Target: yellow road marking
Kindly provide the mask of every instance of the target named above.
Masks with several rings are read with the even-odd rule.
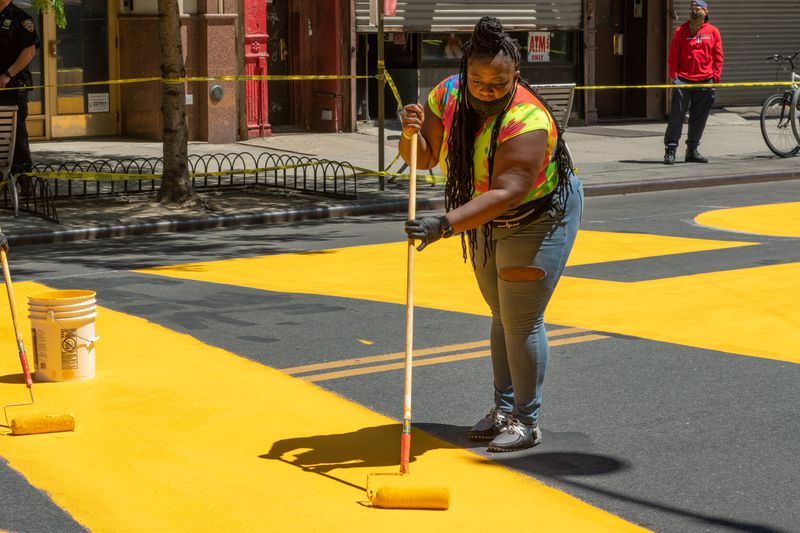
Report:
[[[311,382],[316,382],[341,378],[375,373],[393,370],[404,369],[404,362],[399,363],[395,363],[350,369],[325,373],[300,376],[301,379]],[[490,350],[481,350],[479,351],[462,353],[446,356],[435,357],[412,361],[415,367],[437,364],[449,363],[485,357],[491,354]],[[565,345],[604,339],[608,338],[608,336],[602,335],[587,335],[555,340],[549,343],[552,346]]]
[[[703,213],[697,216],[694,220],[701,225],[731,231],[761,235],[792,237],[800,237],[800,202],[785,203],[734,208],[716,210]]]
[[[405,351],[387,354],[339,360],[322,363],[318,363],[281,369],[284,372],[288,374],[295,374],[350,366],[354,366],[375,363],[405,358]],[[462,350],[468,350],[476,348],[485,347],[489,345],[489,340],[457,344],[414,350],[413,357],[418,357],[440,353]],[[587,331],[581,328],[561,328],[548,333],[548,337],[550,338]]]
[[[294,374],[352,366],[383,362],[404,358],[406,352],[394,352],[394,353],[372,356],[347,359],[280,369],[288,374]],[[488,346],[488,341],[477,341],[474,342],[415,350],[413,352],[414,357],[418,357],[450,351],[471,349]]]
[[[670,278],[637,282],[620,282],[564,277],[558,285],[545,317],[548,323],[566,325],[718,351],[800,363],[800,315],[796,312],[800,289],[800,263],[686,275],[673,271]],[[407,243],[399,242],[303,254],[288,254],[156,268],[141,271],[147,273],[275,291],[316,294],[404,304]],[[415,300],[416,306],[488,316],[488,309],[476,285],[471,269],[462,263],[459,239],[448,239],[427,248],[416,257]],[[569,265],[586,264],[754,245],[749,243],[639,235],[580,232]],[[253,276],[252,272],[280,272],[271,276]]]
[[[518,508],[535,515],[538,528],[549,531],[643,531],[634,525],[521,474],[414,429],[412,479],[422,484],[448,484],[453,502],[449,512],[375,510],[358,504],[366,499],[363,489],[368,472],[397,472],[400,423],[301,380],[133,316],[99,306],[97,320],[97,375],[91,380],[35,384],[37,408],[45,412],[72,411],[77,423],[75,432],[16,437],[0,434],[0,455],[33,486],[48,493],[53,502],[90,531],[182,531],[205,532],[234,531],[468,531],[485,522],[487,509]],[[0,380],[0,398],[4,403],[26,399],[24,385],[18,378]],[[0,306],[0,339],[9,352],[15,349],[8,306]],[[14,286],[19,308],[24,309],[28,295],[48,288],[25,281]],[[1,357],[0,375],[20,376],[17,357]],[[31,331],[23,313],[22,331]]]

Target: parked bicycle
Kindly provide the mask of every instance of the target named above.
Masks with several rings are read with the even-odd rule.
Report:
[[[790,157],[796,155],[800,149],[800,111],[798,111],[800,92],[800,76],[796,72],[795,60],[800,53],[799,51],[790,56],[776,54],[767,59],[768,62],[775,62],[784,67],[788,67],[791,73],[791,86],[779,92],[768,97],[763,104],[760,120],[761,129],[764,140],[771,151],[781,157]]]

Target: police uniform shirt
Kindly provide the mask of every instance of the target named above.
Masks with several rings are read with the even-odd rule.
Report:
[[[40,46],[32,17],[12,3],[8,4],[0,13],[0,73],[5,73],[16,61],[23,50],[31,45]],[[18,72],[15,77],[20,76]]]

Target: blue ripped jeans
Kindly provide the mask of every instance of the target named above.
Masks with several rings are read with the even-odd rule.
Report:
[[[496,408],[509,412],[525,424],[537,423],[541,404],[543,384],[549,356],[549,347],[543,319],[545,310],[564,268],[575,239],[583,210],[583,189],[578,177],[571,178],[571,190],[563,210],[553,208],[509,235],[499,234],[494,243],[494,254],[483,264],[484,237],[482,228],[478,228],[478,245],[475,257],[476,277],[481,291],[491,310],[492,320],[490,337]],[[544,276],[536,281],[507,281],[503,279],[503,268],[530,267],[543,271]]]

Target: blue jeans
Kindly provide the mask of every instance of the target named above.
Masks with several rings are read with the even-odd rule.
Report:
[[[549,356],[549,346],[544,324],[544,312],[564,268],[575,239],[583,210],[583,188],[577,177],[573,176],[570,183],[571,190],[563,210],[554,208],[510,234],[495,230],[494,254],[483,264],[484,239],[482,228],[478,228],[478,245],[475,258],[475,273],[479,287],[491,310],[492,320],[490,337],[496,408],[510,412],[523,423],[530,424],[537,422],[541,404],[543,384]],[[540,280],[508,281],[509,273],[502,270],[516,267],[533,267],[522,271],[534,276],[543,275]]]

